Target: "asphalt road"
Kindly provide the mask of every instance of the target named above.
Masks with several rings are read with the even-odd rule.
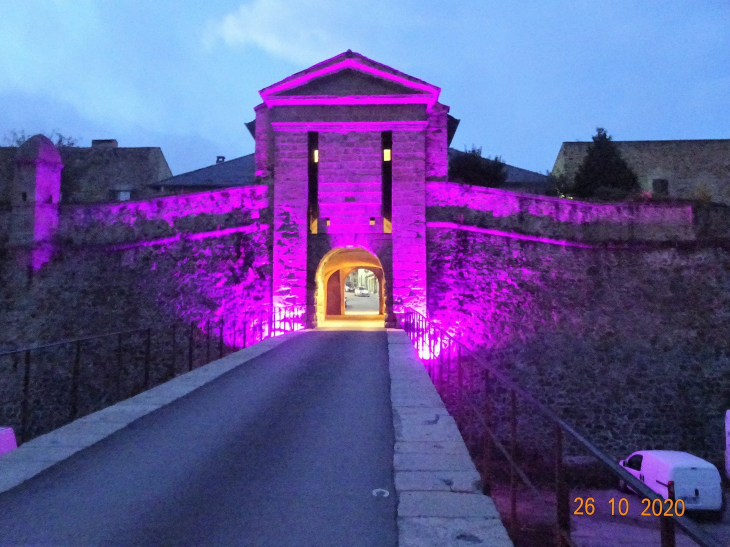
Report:
[[[379,295],[375,294],[371,294],[368,296],[356,296],[354,293],[346,292],[347,300],[346,314],[351,314],[354,312],[366,312],[377,313],[379,309]]]
[[[82,546],[87,545],[303,546],[322,547],[397,546],[396,507],[392,468],[394,439],[389,392],[387,340],[384,332],[334,332],[304,333],[129,426],[0,496],[0,545]],[[378,487],[389,491],[389,497],[372,495]]]

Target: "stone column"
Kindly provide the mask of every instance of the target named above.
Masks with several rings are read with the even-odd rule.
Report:
[[[15,173],[11,195],[11,222],[9,242],[10,246],[30,248],[29,261],[34,270],[38,270],[43,264],[49,260],[52,252],[52,240],[58,229],[61,173],[63,166],[58,150],[48,138],[42,135],[34,135],[19,147],[16,157]]]

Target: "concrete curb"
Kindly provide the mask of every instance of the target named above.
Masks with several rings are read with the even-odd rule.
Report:
[[[481,494],[481,480],[455,423],[445,407],[405,332],[401,330],[387,329],[391,384],[391,397],[395,435],[394,462],[396,492],[398,499],[398,513],[399,547],[463,547],[470,544],[500,547],[513,546],[491,498]]]
[[[0,456],[0,493],[11,489],[59,462],[117,432],[136,420],[182,397],[235,368],[272,349],[304,331],[297,331],[266,340],[226,356],[121,402],[86,416],[28,442],[14,450]]]

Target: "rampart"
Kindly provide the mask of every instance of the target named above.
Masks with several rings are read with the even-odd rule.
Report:
[[[718,209],[697,208],[690,205],[595,205],[556,199],[524,196],[498,190],[464,187],[451,183],[429,183],[428,205],[429,316],[450,330],[558,412],[603,449],[619,459],[634,450],[656,448],[687,450],[720,463],[723,457],[723,414],[730,404],[730,350],[726,329],[730,318],[730,247],[727,236],[727,215]]]
[[[37,271],[23,266],[28,249],[3,247],[0,262],[0,321],[1,325],[0,348],[73,337],[172,321],[190,322],[242,313],[252,306],[269,308],[271,269],[271,218],[268,187],[263,185],[159,198],[148,201],[93,205],[72,205],[59,207],[59,229],[52,242],[50,260]]]

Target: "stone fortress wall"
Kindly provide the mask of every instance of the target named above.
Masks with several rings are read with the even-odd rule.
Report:
[[[525,195],[449,183],[428,184],[429,315],[554,409],[602,449],[618,459],[634,450],[657,448],[687,450],[720,464],[724,455],[724,413],[730,406],[730,341],[726,333],[730,319],[730,237],[727,229],[728,209],[646,204],[595,204]],[[523,420],[520,438],[534,435],[549,443],[549,433],[530,430],[529,420]]]
[[[658,179],[667,181],[668,197],[678,199],[701,200],[730,205],[730,138],[710,140],[626,141],[614,141],[616,146],[622,157],[637,176],[642,189],[653,193],[653,180]],[[551,173],[556,176],[563,174],[572,180],[586,154],[590,142],[563,142]]]
[[[98,205],[62,205],[59,209],[59,229],[50,243],[52,250],[48,261],[35,271],[27,258],[33,249],[28,246],[0,248],[0,332],[0,347],[10,347],[171,322],[202,322],[208,318],[225,317],[251,310],[270,308],[271,250],[270,190],[265,184],[247,187],[158,198],[148,201]],[[0,226],[4,225],[9,213],[0,213]]]

